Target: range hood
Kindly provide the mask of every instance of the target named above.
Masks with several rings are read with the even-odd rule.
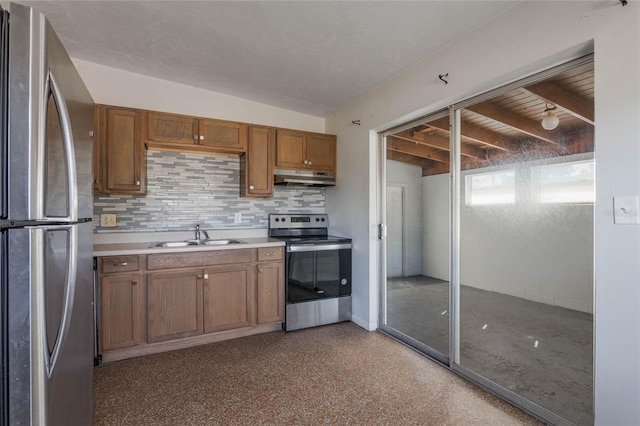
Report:
[[[274,180],[274,185],[288,185],[295,186],[293,185],[315,187],[322,187],[335,186],[335,174],[331,172],[323,172],[300,170],[275,169],[274,172],[275,177]]]

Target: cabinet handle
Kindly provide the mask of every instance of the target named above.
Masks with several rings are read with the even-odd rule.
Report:
[[[123,262],[119,263],[112,263],[112,266],[116,267],[117,266],[127,266],[128,264],[128,262]]]
[[[200,279],[208,280],[208,274],[203,274],[205,275],[197,275],[197,278]]]
[[[308,162],[307,160],[304,160],[304,161],[305,166]]]
[[[204,135],[200,135],[199,138],[200,140],[204,140],[204,138],[205,140]]]
[[[135,185],[138,185],[136,186],[140,185],[140,181],[138,180],[136,180],[135,183]]]
[[[253,190],[255,188],[253,187],[255,186],[251,185],[250,184],[249,189]]]
[[[310,161],[308,161],[308,165],[311,165],[313,163]]]

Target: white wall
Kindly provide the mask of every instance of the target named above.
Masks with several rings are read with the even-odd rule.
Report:
[[[327,131],[338,135],[338,169],[340,185],[327,193],[327,213],[339,219],[339,226],[354,238],[353,314],[355,322],[370,329],[376,328],[378,315],[377,166],[376,131],[438,109],[449,104],[563,62],[593,49],[595,54],[596,146],[598,170],[596,179],[595,258],[595,412],[597,424],[610,425],[640,424],[640,314],[640,230],[638,226],[613,225],[611,210],[613,195],[640,194],[640,3],[633,1],[623,8],[618,1],[563,1],[547,2],[523,1],[491,22],[423,61],[327,119]],[[449,73],[449,84],[445,86],[437,77],[443,73]],[[360,119],[361,126],[353,126],[350,121]]]
[[[449,281],[450,273],[449,259],[450,255],[450,248],[449,244],[450,236],[449,220],[450,216],[450,174],[440,174],[438,175],[426,176],[422,178],[423,227],[423,258],[422,262],[423,268],[423,275]]]
[[[395,161],[386,161],[387,173],[387,185],[401,186],[404,190],[404,227],[403,252],[404,272],[406,276],[422,275],[422,198],[421,189],[422,169],[419,167]]]
[[[121,106],[236,121],[317,132],[325,132],[325,119],[215,92],[206,90],[113,68],[74,58],[74,63],[96,103]]]

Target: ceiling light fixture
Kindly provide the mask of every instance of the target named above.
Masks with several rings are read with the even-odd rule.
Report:
[[[559,119],[557,115],[557,108],[554,106],[547,103],[546,106],[541,123],[543,128],[546,130],[552,130],[559,126]]]

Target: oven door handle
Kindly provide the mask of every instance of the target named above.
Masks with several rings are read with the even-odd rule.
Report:
[[[328,244],[316,244],[310,243],[308,244],[299,244],[291,245],[287,246],[287,252],[302,252],[325,251],[333,250],[352,249],[352,243]]]

